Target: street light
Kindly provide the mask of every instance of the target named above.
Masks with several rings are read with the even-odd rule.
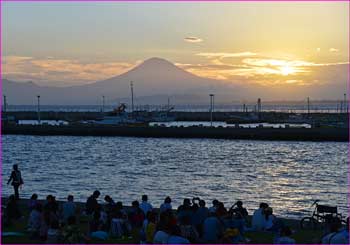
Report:
[[[5,114],[7,111],[7,104],[6,95],[4,95],[3,98],[3,110]]]
[[[213,125],[213,117],[214,101],[214,94],[210,94],[210,124],[212,128]]]
[[[104,113],[105,101],[105,97],[103,94],[102,99],[102,113]]]
[[[40,95],[37,95],[37,105],[38,119],[38,124],[40,125],[41,124],[40,113]]]

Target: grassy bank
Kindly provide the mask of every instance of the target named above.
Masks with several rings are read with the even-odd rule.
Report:
[[[20,244],[18,243],[27,244],[41,244],[46,242],[38,240],[31,240],[29,234],[26,230],[29,213],[28,209],[26,205],[29,200],[21,200],[19,203],[20,208],[24,216],[24,217],[19,220],[8,227],[2,227],[2,232],[19,232],[25,234],[22,236],[18,236],[2,237],[1,244]],[[297,220],[281,218],[285,224],[289,226],[294,230],[294,234],[291,236],[300,244],[306,244],[319,243],[322,234],[321,230],[314,231],[312,230],[299,230],[299,221]],[[244,235],[250,239],[250,244],[258,244],[256,243],[264,244],[268,244],[273,243],[273,236],[271,233],[261,232],[248,232]],[[100,243],[109,244],[134,243],[139,243],[138,231],[134,230],[132,233],[132,238],[128,238],[120,239],[110,238],[106,241],[96,240],[91,240],[90,243],[93,244],[102,244]],[[88,231],[88,217],[81,217],[79,225],[82,232],[87,233]],[[6,200],[2,197],[2,206],[6,205]],[[79,207],[83,207],[84,203],[77,203]]]

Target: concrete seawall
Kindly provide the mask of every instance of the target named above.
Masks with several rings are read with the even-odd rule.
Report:
[[[56,135],[79,136],[121,136],[144,137],[167,138],[206,138],[229,139],[269,140],[282,140],[305,141],[334,141],[347,142],[349,139],[349,128],[240,128],[230,127],[226,128],[220,127],[215,128],[209,127],[153,127],[109,126],[75,124],[77,125],[61,126],[39,125],[2,125],[2,134],[35,135]]]
[[[40,114],[41,120],[65,120],[69,121],[92,120],[103,117],[103,114],[100,112],[75,112],[53,111],[42,111]],[[210,121],[210,112],[197,112],[175,111],[171,111],[168,115],[174,118],[178,121]],[[319,122],[323,120],[328,120],[344,122],[348,122],[348,115],[345,113],[311,113],[309,115],[304,113],[302,117],[305,122],[312,118],[312,121]],[[295,115],[295,113],[273,112],[261,112],[259,115],[261,121],[268,122],[286,122],[291,115]],[[3,114],[3,118],[5,114],[8,116],[14,117],[18,120],[36,120],[38,116],[37,112],[33,111],[10,111]],[[247,117],[250,113],[240,112],[213,112],[213,121],[223,121],[231,119],[237,117]],[[157,115],[157,112],[147,112],[146,114],[150,117]],[[135,115],[141,114],[144,115],[144,112],[135,112]]]

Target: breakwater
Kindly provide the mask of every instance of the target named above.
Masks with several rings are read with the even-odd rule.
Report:
[[[186,127],[136,126],[126,126],[94,125],[77,124],[56,126],[48,125],[18,125],[6,124],[2,126],[2,134],[35,135],[56,135],[79,136],[119,136],[169,138],[206,138],[229,139],[271,140],[283,140],[306,141],[341,141],[345,142],[349,140],[349,128],[266,128],[262,127],[252,128],[230,127],[198,127],[200,126]]]
[[[242,118],[246,118],[245,121],[249,122],[249,118],[254,114],[254,118],[250,118],[252,122],[257,120],[267,122],[274,123],[287,122],[294,119],[297,114],[293,113],[277,112],[262,112],[258,113],[242,112],[222,112],[218,111],[213,113],[213,121],[223,121]],[[55,111],[42,111],[40,115],[41,120],[61,120],[70,121],[93,120],[104,117],[104,114],[100,112],[77,112]],[[308,114],[304,113],[305,114],[299,114],[297,120],[301,122],[314,122],[331,121],[342,122],[347,125],[348,121],[348,114],[344,113],[312,113]],[[174,118],[178,121],[210,121],[210,112],[198,112],[176,111],[168,112],[168,116]],[[36,120],[39,114],[35,111],[9,111],[1,114],[4,118],[5,114],[7,116],[13,117],[19,120]],[[154,111],[145,112],[143,111],[135,111],[135,116],[141,115],[151,118],[157,115],[160,112]]]

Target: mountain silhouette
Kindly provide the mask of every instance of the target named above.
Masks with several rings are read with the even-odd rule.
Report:
[[[225,82],[218,80],[209,79],[197,76],[182,69],[162,58],[150,58],[134,68],[120,75],[104,80],[84,85],[65,87],[57,87],[39,86],[32,82],[16,82],[3,79],[2,83],[3,89],[3,94],[6,94],[10,103],[15,104],[36,104],[36,96],[40,94],[42,103],[45,104],[55,104],[59,105],[70,104],[74,105],[83,104],[101,104],[101,95],[104,95],[107,101],[113,103],[122,102],[129,102],[130,98],[130,82],[132,81],[134,85],[134,94],[137,101],[144,103],[150,102],[155,103],[164,103],[164,98],[168,96],[181,98],[187,100],[181,102],[188,103],[193,103],[190,98],[192,97],[197,100],[202,97],[207,100],[208,94],[213,92],[224,91],[228,92],[228,89],[233,92],[234,88]]]

